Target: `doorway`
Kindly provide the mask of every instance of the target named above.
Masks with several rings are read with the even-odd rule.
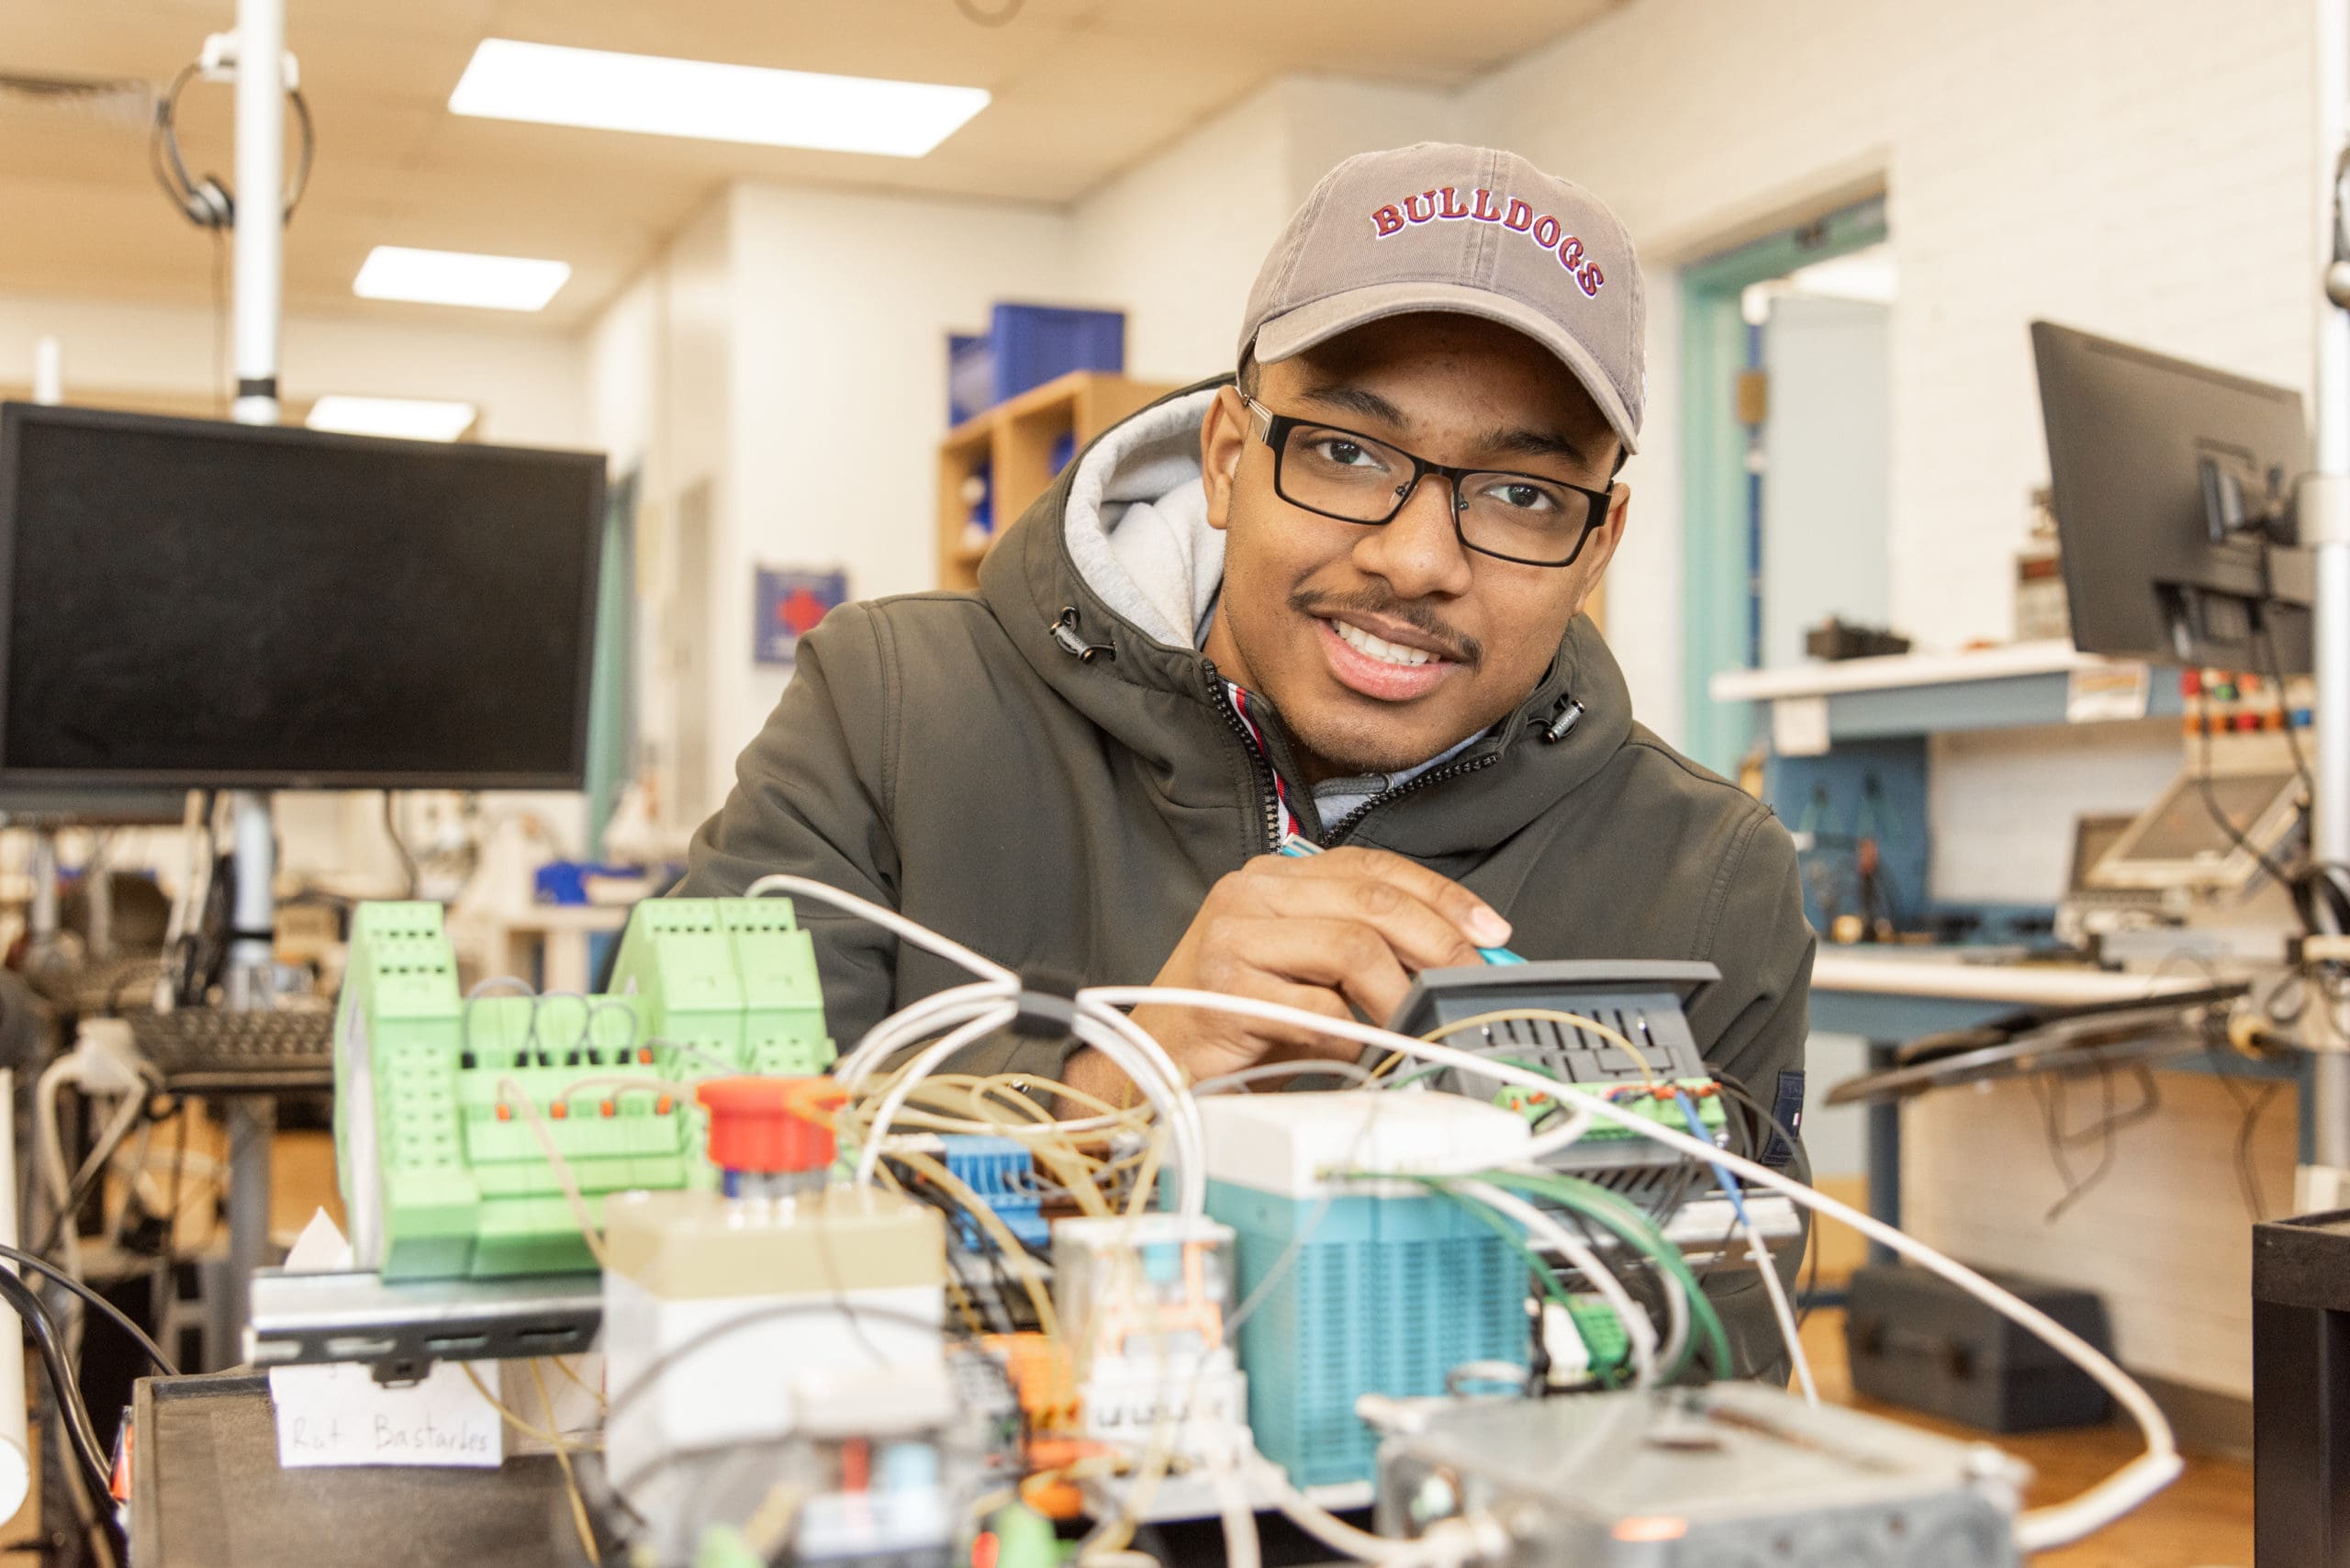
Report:
[[[1881,624],[1886,612],[1887,334],[1895,277],[1881,195],[1685,266],[1682,272],[1684,467],[1684,750],[1707,766],[1732,777],[1755,740],[1751,705],[1714,703],[1710,679],[1724,670],[1801,661],[1803,631],[1830,614]]]

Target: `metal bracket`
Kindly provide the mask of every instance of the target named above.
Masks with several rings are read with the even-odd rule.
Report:
[[[375,1272],[302,1273],[262,1269],[253,1273],[244,1358],[254,1367],[352,1362],[369,1364],[378,1383],[406,1383],[420,1380],[436,1361],[511,1359],[576,1354],[590,1350],[601,1325],[601,1275],[587,1274],[492,1280],[386,1282]]]
[[[208,35],[202,47],[197,64],[198,71],[207,82],[229,83],[235,78],[238,55],[239,37],[234,31]],[[301,85],[298,60],[291,50],[284,52],[284,86],[288,93],[297,91]]]

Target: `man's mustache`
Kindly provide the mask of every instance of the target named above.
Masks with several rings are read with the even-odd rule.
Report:
[[[1366,592],[1343,597],[1301,592],[1292,594],[1291,607],[1302,613],[1326,620],[1353,610],[1407,623],[1439,644],[1445,657],[1472,667],[1482,661],[1482,645],[1477,639],[1447,625],[1425,605],[1382,594]]]

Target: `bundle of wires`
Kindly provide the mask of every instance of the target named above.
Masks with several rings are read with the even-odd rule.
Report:
[[[781,892],[839,908],[963,968],[975,978],[885,1018],[837,1062],[834,1074],[847,1094],[836,1130],[856,1148],[859,1182],[907,1186],[923,1200],[965,1212],[988,1237],[1048,1337],[1059,1332],[1038,1263],[991,1209],[923,1144],[935,1134],[976,1133],[1015,1139],[1030,1149],[1057,1197],[1086,1214],[1138,1214],[1157,1193],[1159,1161],[1171,1160],[1175,1211],[1199,1216],[1205,1205],[1204,1130],[1194,1091],[1168,1054],[1121,1010],[1144,1005],[1196,1007],[1271,1021],[1375,1047],[1432,1069],[1474,1073],[1490,1081],[1551,1093],[1556,1080],[1507,1060],[1292,1008],[1214,992],[1152,987],[1089,988],[1063,1009],[1069,1033],[1125,1070],[1146,1103],[1117,1107],[1057,1084],[948,1071],[957,1054],[1013,1023],[1032,1002],[1014,972],[879,905],[803,879],[775,876],[753,885],[752,894]],[[2018,1524],[2018,1545],[2032,1552],[2074,1540],[2126,1512],[2173,1479],[2180,1467],[2170,1428],[2143,1390],[2106,1357],[2011,1294],[1901,1233],[1739,1151],[1716,1147],[1678,1090],[1652,1081],[1652,1092],[1677,1104],[1687,1132],[1595,1095],[1563,1096],[1564,1113],[1497,1169],[1489,1154],[1468,1149],[1457,1169],[1363,1173],[1406,1178],[1473,1207],[1524,1256],[1538,1290],[1555,1302],[1570,1295],[1564,1264],[1613,1306],[1628,1335],[1634,1384],[1731,1366],[1729,1338],[1689,1261],[1637,1204],[1540,1163],[1605,1122],[1673,1151],[1691,1173],[1710,1171],[1729,1201],[1800,1372],[1795,1316],[1742,1198],[1749,1189],[1779,1193],[1810,1213],[1838,1220],[1973,1294],[2060,1351],[2109,1390],[2144,1431],[2147,1451],[2068,1503],[2028,1511]],[[1392,1568],[1462,1564],[1493,1545],[1474,1519],[1407,1543],[1363,1534],[1265,1476],[1260,1460],[1248,1473],[1288,1514],[1337,1551]],[[1142,1453],[1108,1465],[1136,1478],[1124,1511],[1080,1545],[1080,1562],[1112,1568],[1127,1559],[1136,1500],[1169,1464],[1165,1421]],[[1253,1462],[1238,1434],[1208,1468],[1237,1554],[1254,1554],[1241,1473]],[[1263,1302],[1300,1251],[1294,1244],[1225,1321],[1229,1335]],[[1661,1300],[1663,1330],[1617,1274],[1645,1274]],[[1742,1093],[1752,1115],[1793,1146],[1794,1137]]]
[[[91,1518],[112,1519],[111,1463],[101,1444],[80,1387],[68,1328],[22,1276],[10,1268],[0,1267],[0,1297],[33,1335],[62,1431]],[[178,1376],[176,1367],[145,1330],[110,1302],[63,1268],[16,1247],[0,1244],[0,1261],[42,1274],[82,1304],[99,1311],[131,1338],[146,1359],[164,1376]],[[124,1558],[128,1542],[117,1542],[116,1558]]]
[[[2147,1393],[2106,1355],[2011,1293],[1904,1233],[1767,1167],[1596,1097],[1582,1097],[1562,1126],[1530,1140],[1515,1169],[1529,1170],[1547,1154],[1570,1146],[1596,1120],[1605,1120],[1752,1186],[1780,1192],[1807,1210],[1841,1222],[1972,1294],[2052,1347],[2102,1385],[2141,1427],[2147,1450],[2071,1502],[2029,1510],[2018,1523],[2017,1544],[2028,1553],[2066,1544],[2116,1519],[2175,1480],[2182,1467],[2170,1425]],[[1079,993],[1079,1013],[1147,1004],[1189,1006],[1290,1025],[1546,1092],[1554,1083],[1540,1074],[1444,1045],[1270,1002],[1197,990],[1148,987],[1100,987]],[[1464,1159],[1460,1174],[1472,1177],[1489,1161],[1474,1155]]]

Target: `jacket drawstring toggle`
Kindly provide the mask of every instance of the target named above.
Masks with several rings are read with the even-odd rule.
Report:
[[[1586,709],[1569,693],[1561,697],[1550,721],[1542,726],[1544,740],[1550,744],[1555,744],[1564,739],[1583,716]]]
[[[1052,639],[1063,651],[1076,657],[1082,663],[1091,664],[1097,656],[1114,660],[1114,648],[1108,644],[1087,643],[1078,631],[1078,610],[1073,607],[1064,607],[1058,621],[1047,629]]]

